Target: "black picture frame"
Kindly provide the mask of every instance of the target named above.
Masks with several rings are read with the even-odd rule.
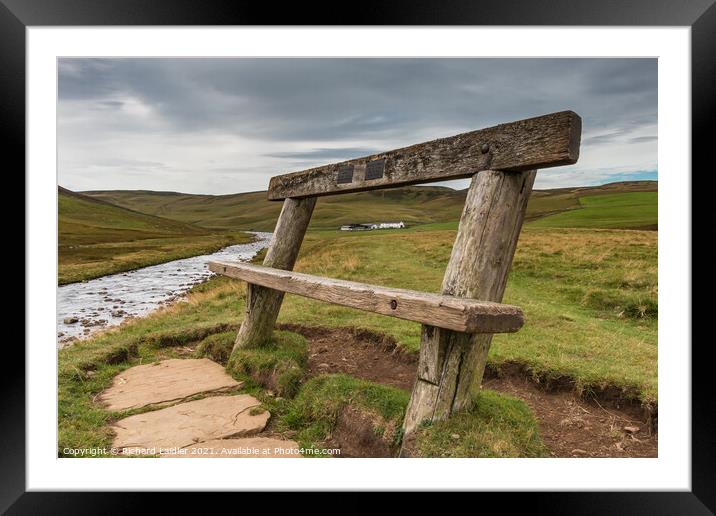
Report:
[[[199,25],[544,25],[690,26],[692,39],[692,169],[710,171],[705,161],[710,149],[709,130],[716,108],[716,7],[713,0],[630,0],[614,1],[578,0],[524,1],[508,0],[396,1],[390,2],[366,1],[355,5],[351,15],[344,9],[328,9],[319,4],[287,3],[279,8],[271,2],[167,0],[0,0],[0,127],[4,127],[3,154],[19,169],[25,165],[25,31],[28,26]],[[495,501],[506,507],[524,503],[557,514],[712,514],[716,509],[716,441],[711,430],[714,419],[714,408],[710,378],[709,342],[705,340],[692,348],[692,490],[688,492],[550,493],[509,494],[498,501],[486,498],[501,495],[481,494],[481,503]],[[0,510],[13,514],[37,514],[54,513],[93,514],[127,512],[137,501],[136,495],[125,493],[27,493],[25,487],[25,356],[22,348],[6,346],[4,360],[15,365],[2,373],[2,417]],[[173,492],[166,509],[175,504],[188,508],[185,497]],[[420,496],[413,496],[412,501],[422,503]],[[353,510],[362,508],[359,501]]]

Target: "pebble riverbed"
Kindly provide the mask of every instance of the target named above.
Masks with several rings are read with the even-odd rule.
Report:
[[[99,330],[118,325],[129,318],[144,316],[156,309],[179,298],[193,286],[206,280],[214,274],[208,270],[207,263],[212,260],[225,260],[248,261],[270,243],[271,233],[253,232],[256,238],[254,242],[229,246],[211,254],[172,261],[127,272],[110,275],[87,281],[60,286],[57,295],[57,335],[58,347],[62,347],[82,338],[86,338]]]

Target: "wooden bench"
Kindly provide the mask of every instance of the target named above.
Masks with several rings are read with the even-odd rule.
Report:
[[[403,424],[404,435],[410,434],[420,423],[444,419],[454,412],[468,407],[481,384],[492,334],[517,331],[525,321],[521,309],[501,302],[537,169],[575,163],[578,159],[581,134],[581,118],[569,110],[444,138],[382,153],[271,178],[268,190],[268,200],[284,201],[263,266],[229,262],[210,262],[210,269],[214,272],[246,281],[248,285],[245,317],[237,336],[234,350],[249,346],[260,346],[270,338],[285,292],[323,301],[422,323],[420,355],[416,380]],[[322,196],[432,182],[472,177],[440,295],[325,278],[292,272],[318,196]]]
[[[220,261],[210,262],[209,269],[213,272],[246,281],[248,285],[257,285],[280,291],[366,311],[432,325],[456,331],[470,333],[501,333],[518,331],[524,323],[524,317],[520,308],[515,306],[476,300],[373,285],[343,280],[326,278],[250,264]]]

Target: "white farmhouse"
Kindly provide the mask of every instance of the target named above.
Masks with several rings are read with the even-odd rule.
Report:
[[[400,221],[401,222],[385,222],[377,224],[377,229],[400,229],[405,228],[405,226],[404,222]]]
[[[370,230],[374,229],[373,225],[369,224],[347,224],[342,226],[341,226],[340,230],[343,231],[361,231]]]

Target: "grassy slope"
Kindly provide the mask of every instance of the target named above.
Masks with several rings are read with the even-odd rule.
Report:
[[[635,192],[579,197],[580,209],[570,210],[543,218],[533,223],[539,227],[582,227],[621,228],[629,227],[634,228],[648,228],[656,225],[658,218],[658,203],[657,192]]]
[[[74,245],[95,244],[108,242],[127,241],[176,236],[187,236],[205,234],[206,230],[179,221],[167,219],[116,206],[104,201],[73,192],[60,187],[58,187],[59,239],[62,245]]]
[[[463,208],[466,192],[443,187],[421,186],[324,197],[319,199],[311,223],[313,229],[335,228],[345,223],[396,220],[403,220],[409,225],[440,224],[454,227]],[[281,203],[266,201],[266,192],[257,192],[219,196],[195,195],[165,192],[129,191],[84,192],[90,196],[107,201],[120,206],[209,228],[272,230],[281,207]],[[612,193],[656,190],[656,182],[648,181],[617,183],[596,187],[535,191],[530,200],[527,217],[531,220],[551,214],[580,207],[579,197]]]
[[[104,201],[58,188],[58,231],[59,283],[63,284],[92,278],[213,251],[234,243],[248,240],[248,236],[223,232],[215,232],[178,221],[163,218],[116,206]]]

